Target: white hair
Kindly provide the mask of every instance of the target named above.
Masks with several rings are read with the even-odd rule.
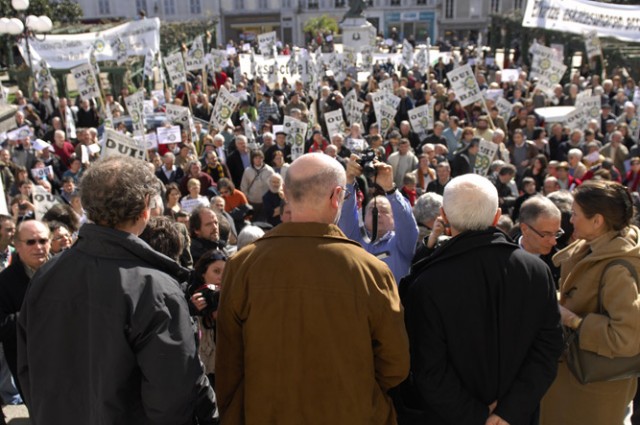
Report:
[[[575,157],[579,158],[578,159],[578,160],[582,160],[583,156],[583,151],[577,148],[573,148],[568,151],[568,158]]]
[[[471,230],[482,230],[486,229],[492,225],[498,208],[498,194],[494,185],[487,178],[474,174],[466,174],[452,179],[445,187],[443,199],[443,207],[448,221],[454,229],[460,232]]]
[[[441,195],[431,192],[429,192],[422,195],[417,199],[413,208],[413,213],[417,222],[424,224],[438,217],[443,199]]]
[[[246,225],[241,231],[238,235],[237,240],[237,249],[240,250],[244,247],[252,243],[263,236],[266,233],[259,227],[251,225]]]

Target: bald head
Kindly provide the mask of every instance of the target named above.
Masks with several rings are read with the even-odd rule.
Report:
[[[343,196],[334,196],[334,192],[341,191],[346,183],[346,176],[344,168],[335,159],[321,153],[312,153],[303,155],[294,161],[289,168],[285,180],[285,195],[292,208],[292,214],[295,218],[297,211],[311,220],[330,223],[335,220],[325,218],[337,208]],[[307,217],[313,210],[317,210],[319,217]],[[334,205],[334,199],[339,202]]]

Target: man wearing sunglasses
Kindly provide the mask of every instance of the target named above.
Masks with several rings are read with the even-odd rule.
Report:
[[[21,223],[18,228],[14,240],[17,256],[13,256],[11,265],[0,274],[0,339],[4,347],[7,363],[16,383],[18,390],[22,392],[17,371],[17,352],[16,323],[26,292],[29,282],[35,273],[49,258],[49,251],[50,247],[48,227],[39,221],[29,220]]]

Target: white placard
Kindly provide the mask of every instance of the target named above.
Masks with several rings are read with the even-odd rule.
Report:
[[[145,150],[132,138],[124,134],[115,131],[111,129],[105,129],[102,151],[102,157],[107,157],[119,155],[122,156],[130,156],[141,160],[145,160]]]
[[[474,169],[474,173],[479,175],[486,176],[489,169],[498,149],[498,145],[492,142],[481,139],[479,146],[479,150],[476,156],[475,164]]]
[[[172,126],[170,127],[159,127],[156,129],[157,135],[157,144],[162,144],[181,143],[181,130],[180,126]]]
[[[328,112],[325,112],[324,117],[327,128],[328,133],[330,139],[336,134],[345,134],[345,126],[341,109],[337,110]]]
[[[232,95],[225,87],[221,87],[212,112],[210,120],[210,126],[222,130],[239,104],[240,99]]]
[[[447,77],[456,95],[456,97],[460,102],[462,106],[468,106],[482,99],[482,94],[480,90],[474,74],[469,64],[462,66],[454,69],[447,73]]]
[[[88,63],[72,68],[72,74],[75,80],[78,89],[79,95],[82,99],[90,99],[96,97],[101,97],[100,91],[93,67]]]
[[[58,203],[54,195],[46,191],[43,187],[39,185],[35,185],[34,187],[32,196],[35,209],[35,216],[37,220],[41,220],[48,210],[53,206]]]

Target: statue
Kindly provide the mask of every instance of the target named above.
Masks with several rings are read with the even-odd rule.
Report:
[[[364,11],[368,6],[367,1],[363,0],[349,0],[349,9],[344,16],[343,21],[348,18],[364,18]]]

